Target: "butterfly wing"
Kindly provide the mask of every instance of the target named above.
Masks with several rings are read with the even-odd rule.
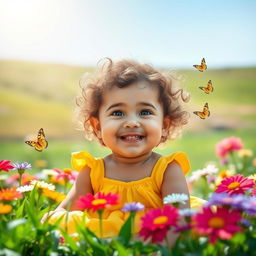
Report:
[[[204,119],[210,115],[210,112],[208,107],[208,103],[207,102],[204,106],[202,113],[201,111],[194,111],[193,113],[200,117],[202,119]]]
[[[200,71],[201,72],[202,72],[207,69],[207,66],[204,57],[201,61],[201,65],[193,65],[193,67],[194,67]]]
[[[41,128],[38,133],[37,140],[37,145],[36,150],[41,151],[46,148],[47,148],[48,144],[48,143],[45,138],[45,134],[43,130],[43,128]]]
[[[209,80],[207,86],[207,90],[210,92],[208,93],[213,92],[213,88],[211,80]]]
[[[43,149],[47,148],[48,144],[48,142],[46,141],[44,132],[42,128],[41,128],[38,133],[37,140],[25,141],[25,143],[35,148],[35,150],[39,151],[40,153]]]

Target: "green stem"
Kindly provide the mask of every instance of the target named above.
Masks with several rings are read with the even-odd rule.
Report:
[[[236,174],[237,173],[239,173],[238,168],[237,162],[233,151],[231,151],[230,154],[232,160],[235,167]]]
[[[101,239],[103,236],[103,231],[102,222],[102,218],[103,210],[98,210],[99,219],[99,223],[100,237]]]

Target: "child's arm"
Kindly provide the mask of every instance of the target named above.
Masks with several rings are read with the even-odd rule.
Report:
[[[60,204],[56,209],[55,211],[62,210],[68,210],[72,211],[77,210],[79,209],[76,207],[76,201],[81,195],[85,195],[88,193],[93,193],[93,191],[90,179],[90,168],[86,167],[84,169],[80,171],[75,182],[73,186],[69,192],[66,197]]]
[[[161,191],[162,195],[162,199],[163,198],[168,195],[174,193],[183,193],[188,195],[189,197],[189,193],[185,177],[181,168],[179,164],[175,161],[171,163],[170,163],[167,168],[164,175]],[[173,246],[178,236],[179,235],[173,232],[168,232],[168,239],[170,243],[171,246]],[[187,204],[182,204],[181,203],[180,208],[190,208],[190,204],[189,199],[186,203]],[[185,223],[184,219],[180,219],[179,225],[184,225]]]
[[[90,180],[90,170],[87,166],[79,173],[76,180],[74,184],[69,192],[66,197],[54,211],[51,211],[47,213],[42,217],[41,222],[42,223],[56,212],[70,210],[70,211],[77,210],[76,204],[76,200],[82,195],[84,195],[88,193],[93,193],[93,192]]]

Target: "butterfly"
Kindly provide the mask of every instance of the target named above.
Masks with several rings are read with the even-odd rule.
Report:
[[[201,72],[205,71],[207,68],[207,66],[204,57],[201,61],[201,65],[193,65],[193,67],[194,67],[200,71]]]
[[[210,116],[210,112],[209,110],[208,103],[205,103],[202,113],[201,111],[194,111],[193,113],[200,117],[201,119],[205,119],[205,118]]]
[[[202,90],[207,94],[211,93],[212,91],[213,93],[213,88],[211,80],[209,80],[207,84],[207,87],[198,87]]]
[[[44,133],[43,128],[41,128],[38,133],[37,138],[37,140],[31,140],[25,141],[25,143],[35,148],[35,150],[39,151],[40,153],[43,149],[47,148],[48,144],[48,143],[45,138],[45,134]]]

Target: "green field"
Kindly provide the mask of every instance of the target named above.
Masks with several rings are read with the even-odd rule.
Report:
[[[0,149],[1,159],[28,161],[33,164],[35,160],[44,159],[48,162],[47,168],[59,168],[70,167],[70,153],[74,151],[86,150],[97,156],[104,156],[108,151],[95,143],[90,143],[85,140],[82,132],[76,130],[76,124],[73,119],[73,112],[75,108],[75,97],[79,89],[79,80],[84,72],[91,72],[95,69],[91,67],[79,67],[55,64],[9,61],[0,61],[0,86],[1,90],[0,101],[0,118],[1,122],[0,131]],[[209,65],[207,71],[202,73],[193,69],[176,71],[176,75],[180,75],[180,81],[184,89],[191,94],[191,100],[185,108],[192,114],[190,120],[181,139],[169,142],[164,149],[156,149],[165,155],[175,151],[186,151],[191,159],[192,170],[204,167],[206,162],[217,160],[214,151],[215,144],[220,140],[229,136],[238,136],[242,138],[246,147],[256,151],[256,145],[255,141],[256,135],[256,105],[255,101],[256,95],[256,68],[239,68],[212,70]],[[23,142],[28,135],[35,135],[42,126],[45,131],[50,146],[41,154]],[[195,116],[192,112],[196,110],[201,110],[206,101],[209,105],[211,116],[206,120],[202,120]],[[207,96],[197,86],[205,86],[211,78],[214,88],[214,92]]]

